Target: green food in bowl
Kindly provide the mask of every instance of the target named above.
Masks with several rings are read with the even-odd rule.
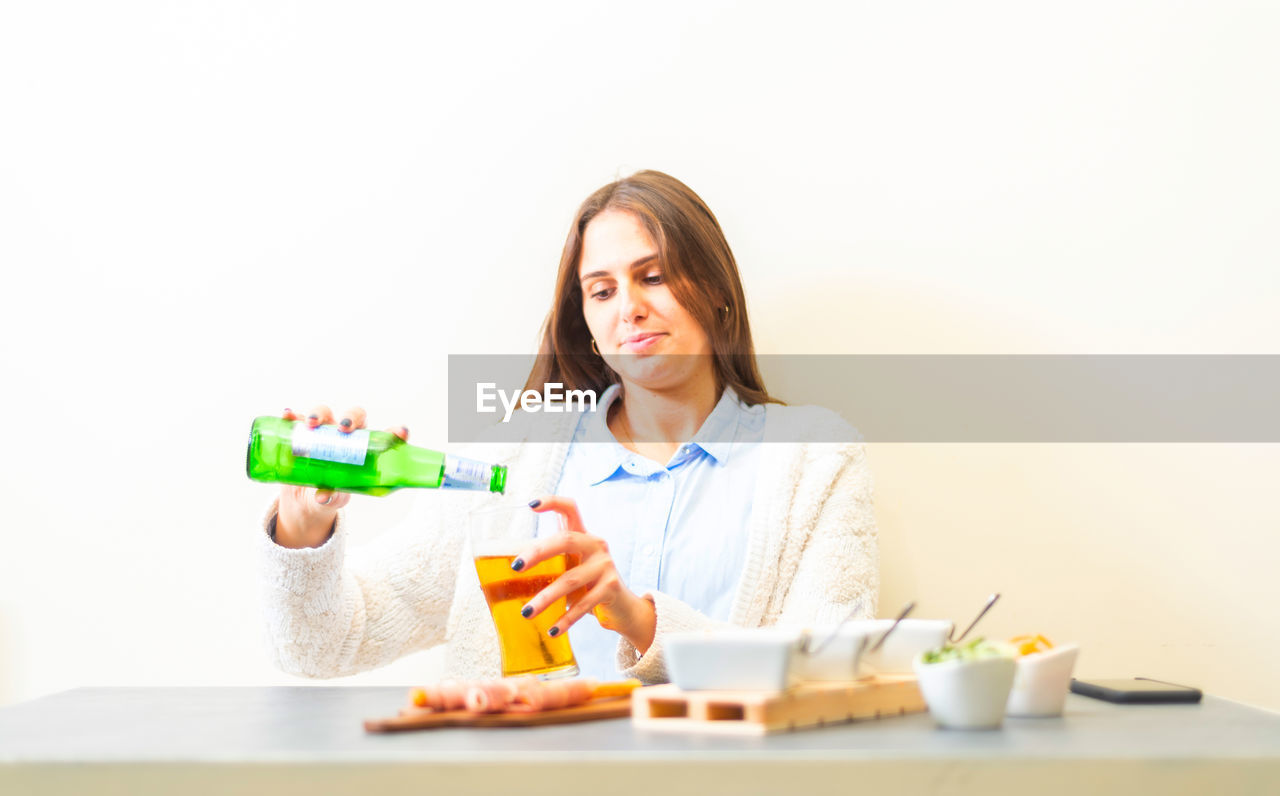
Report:
[[[921,656],[921,662],[925,664],[932,664],[953,661],[974,661],[992,658],[1006,657],[1011,658],[1016,657],[1016,650],[1008,644],[1001,642],[990,642],[983,638],[979,638],[961,645],[945,644],[939,648],[926,651]]]

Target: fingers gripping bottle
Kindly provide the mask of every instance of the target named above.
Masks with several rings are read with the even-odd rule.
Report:
[[[505,487],[507,468],[409,445],[393,433],[360,429],[347,433],[334,426],[309,427],[306,423],[265,416],[255,419],[251,430],[247,453],[247,474],[251,479],[380,496],[404,487],[460,489],[502,493]]]

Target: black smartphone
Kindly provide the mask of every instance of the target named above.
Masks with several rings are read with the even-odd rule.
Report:
[[[1197,688],[1169,683],[1141,677],[1128,679],[1071,680],[1070,690],[1074,693],[1115,703],[1126,704],[1192,703],[1199,703],[1202,698],[1202,692]]]

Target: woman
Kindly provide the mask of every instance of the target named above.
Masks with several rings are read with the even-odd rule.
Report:
[[[523,613],[534,617],[560,597],[573,595],[568,612],[549,629],[552,636],[567,631],[584,676],[666,680],[661,641],[669,632],[725,625],[818,624],[837,621],[859,602],[873,616],[879,573],[870,479],[861,444],[825,442],[852,439],[852,429],[827,410],[772,404],[757,370],[736,263],[715,217],[698,196],[673,177],[647,170],[599,189],[579,209],[562,254],[556,294],[529,389],[551,383],[603,392],[595,411],[563,415],[563,442],[496,445],[470,455],[507,466],[537,486],[533,512],[562,517],[566,528],[530,517],[530,542],[512,568],[524,568],[561,553],[577,554],[581,562],[530,600]],[[267,515],[263,545],[268,626],[280,667],[298,675],[324,677],[355,673],[440,643],[447,643],[446,670],[451,677],[488,677],[498,673],[497,640],[480,590],[463,564],[462,529],[474,496],[428,495],[399,529],[345,558],[344,494],[286,486]],[[364,427],[364,412],[354,408],[339,419],[345,429]],[[335,422],[323,406],[307,417],[312,425]],[[787,445],[764,442],[786,436]]]

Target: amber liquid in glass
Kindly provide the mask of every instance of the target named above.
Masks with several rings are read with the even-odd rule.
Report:
[[[566,632],[553,638],[546,633],[566,611],[568,601],[564,598],[555,601],[540,614],[531,618],[522,617],[520,611],[528,601],[566,571],[566,556],[559,555],[518,573],[510,569],[516,555],[487,555],[475,557],[476,569],[496,628],[500,644],[503,676],[535,674],[545,677],[564,677],[577,675],[578,669]]]

